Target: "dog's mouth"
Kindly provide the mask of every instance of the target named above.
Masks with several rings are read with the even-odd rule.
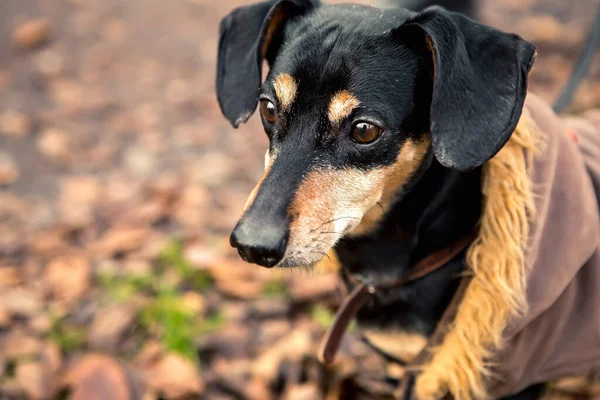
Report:
[[[257,224],[251,229],[252,222],[242,218],[232,233],[230,240],[233,247],[237,248],[240,257],[245,261],[269,268],[277,267],[282,268],[311,268],[327,257],[329,252],[341,238],[353,232],[361,223],[364,213],[354,210],[343,215],[323,220],[316,223],[315,218],[309,214],[297,217],[287,226],[279,229],[263,224]]]
[[[341,238],[352,233],[361,223],[363,214],[355,213],[352,215],[346,215],[323,221],[318,227],[309,229],[298,228],[296,232],[290,236],[289,244],[283,258],[276,266],[282,268],[292,268],[296,267],[307,268],[312,268],[325,258],[329,257],[328,253],[336,244]]]

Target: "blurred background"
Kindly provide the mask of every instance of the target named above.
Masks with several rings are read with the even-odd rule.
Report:
[[[0,398],[7,399],[287,399],[384,398],[389,388],[382,379],[385,367],[381,359],[352,335],[348,335],[335,366],[325,369],[314,359],[321,335],[330,324],[338,301],[335,275],[300,271],[283,274],[243,264],[228,244],[228,236],[253,185],[261,175],[267,141],[257,117],[235,131],[219,113],[214,88],[218,22],[230,9],[248,3],[240,0],[0,0]],[[482,21],[519,34],[538,46],[538,57],[529,88],[548,101],[554,100],[567,80],[599,4],[598,0],[483,0]],[[599,53],[569,110],[574,113],[600,106],[600,57]],[[583,391],[595,389],[589,377],[568,379],[554,386],[549,398],[581,398]]]

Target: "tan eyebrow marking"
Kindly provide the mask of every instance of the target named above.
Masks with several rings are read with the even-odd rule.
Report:
[[[298,86],[295,80],[291,75],[286,73],[282,73],[275,78],[274,85],[275,92],[280,104],[283,109],[288,109],[292,104],[295,99],[297,92],[297,88]]]
[[[360,105],[360,102],[353,94],[346,90],[337,93],[333,96],[330,102],[329,106],[328,115],[329,119],[333,124],[337,124],[350,115],[354,109]]]

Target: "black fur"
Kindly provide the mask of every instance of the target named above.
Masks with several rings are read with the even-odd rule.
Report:
[[[315,1],[284,1],[242,7],[232,13],[222,21],[217,74],[217,93],[223,113],[236,126],[250,117],[260,97],[276,103],[273,81],[279,73],[290,73],[299,83],[299,89],[290,110],[282,111],[274,124],[263,120],[272,154],[277,154],[277,160],[265,177],[254,201],[236,228],[254,236],[255,244],[281,240],[293,216],[286,215],[295,192],[308,172],[325,167],[342,173],[347,168],[367,170],[393,164],[406,140],[431,134],[432,146],[416,174],[398,196],[398,200],[374,232],[360,237],[345,237],[334,247],[340,260],[348,270],[375,284],[399,278],[407,273],[408,266],[472,231],[481,215],[481,165],[492,157],[509,138],[520,116],[527,88],[527,75],[533,61],[534,47],[520,38],[477,23],[461,14],[434,7],[418,13],[403,9],[382,10],[356,5],[324,5]],[[377,294],[358,316],[360,325],[400,329],[430,335],[456,289],[460,272],[465,269],[463,253],[438,271],[405,287]],[[361,105],[338,126],[331,125],[326,112],[331,97],[340,90],[349,90],[360,99]],[[384,128],[381,137],[370,145],[358,145],[349,138],[354,121],[371,121]],[[265,45],[264,36],[270,21],[281,8],[286,7],[283,20]],[[264,83],[260,82],[263,49],[271,69]],[[433,58],[427,42],[433,46]]]
[[[379,0],[377,3],[384,7],[401,7],[409,9],[413,11],[421,11],[428,7],[436,5],[441,6],[449,10],[462,13],[472,19],[477,19],[479,0]]]

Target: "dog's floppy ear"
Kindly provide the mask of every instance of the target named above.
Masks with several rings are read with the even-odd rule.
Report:
[[[430,113],[430,126],[434,155],[443,166],[460,170],[467,170],[481,165],[494,156],[509,139],[517,124],[521,114],[526,95],[528,74],[535,56],[535,46],[515,35],[506,33],[478,23],[461,14],[448,11],[440,7],[430,7],[407,21],[396,30],[396,34],[414,36],[418,30],[425,34],[425,41],[433,55],[433,92]]]
[[[218,101],[222,111],[226,118],[236,127],[241,123],[246,122],[255,110],[258,100],[258,92],[261,84],[262,72],[262,63],[265,58],[271,63],[274,58],[281,41],[281,31],[286,20],[295,16],[301,15],[311,10],[318,4],[318,0],[272,0],[238,8],[234,10],[221,21],[217,68],[217,80],[216,84]]]

